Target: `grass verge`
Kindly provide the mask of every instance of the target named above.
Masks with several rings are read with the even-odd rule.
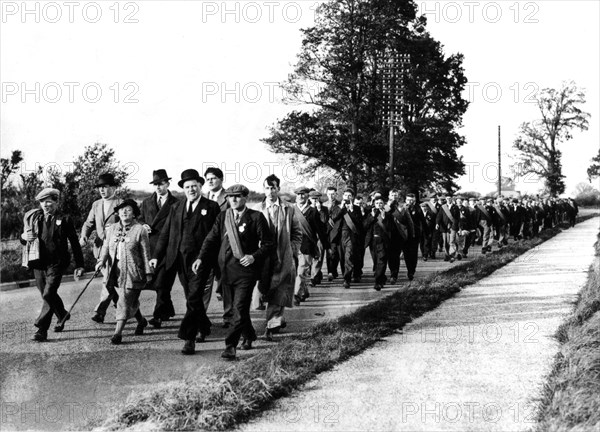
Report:
[[[579,293],[573,313],[558,329],[556,336],[561,345],[552,370],[545,385],[539,409],[536,428],[539,432],[546,431],[556,432],[561,431],[600,431],[600,234],[595,245],[596,254],[595,259],[589,270],[586,284]]]
[[[352,313],[334,320],[319,323],[297,337],[285,339],[275,346],[249,359],[217,371],[213,375],[193,381],[158,384],[148,391],[131,396],[122,409],[104,423],[101,428],[111,430],[123,429],[198,430],[226,430],[269,407],[273,400],[289,394],[321,372],[328,370],[338,363],[363,351],[382,338],[388,336],[417,317],[433,309],[466,286],[474,283],[560,232],[559,228],[543,231],[539,238],[514,243],[492,254],[474,259],[410,284],[406,288],[360,308]],[[597,215],[582,216],[579,222]]]

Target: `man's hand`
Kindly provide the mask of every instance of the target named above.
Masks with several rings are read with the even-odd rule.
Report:
[[[147,273],[149,274],[146,274],[146,282],[148,283],[152,282],[153,276],[151,273]]]
[[[95,266],[95,271],[97,271],[101,269],[103,266],[104,268],[104,263],[99,261],[98,261]]]
[[[377,210],[376,208],[372,208],[371,211],[373,217],[377,216]]]
[[[22,232],[21,238],[26,241],[32,241],[36,239],[36,237],[33,233],[32,231]]]
[[[143,228],[147,231],[148,234],[151,234],[152,230],[150,226],[147,224],[143,224]]]
[[[193,262],[192,267],[192,271],[195,273],[193,274],[197,274],[199,268],[201,264],[202,263],[200,259],[197,259]]]
[[[88,241],[87,237],[83,236],[80,238],[80,242],[79,242],[81,247],[84,247],[87,243],[87,239]]]
[[[74,278],[75,280],[79,280],[79,278],[83,275],[84,271],[85,270],[81,267],[74,269]]]
[[[154,269],[155,269],[158,263],[158,260],[156,259],[151,259],[149,262],[150,267]]]
[[[253,264],[255,261],[254,257],[251,255],[246,255],[240,259],[240,264],[246,267]]]

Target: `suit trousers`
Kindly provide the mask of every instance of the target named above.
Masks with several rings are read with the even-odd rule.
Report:
[[[298,253],[297,258],[297,274],[295,282],[294,293],[295,296],[303,297],[309,294],[308,286],[311,276],[311,270],[313,262],[313,258],[311,255],[307,254]]]
[[[435,256],[435,252],[434,245],[433,238],[433,234],[431,231],[427,234],[423,233],[420,244],[421,253],[424,258],[427,258]]]
[[[418,238],[412,238],[406,242],[404,250],[404,260],[407,270],[407,274],[409,277],[414,276],[416,270],[418,259],[418,251],[420,242]]]
[[[466,236],[460,235],[459,231],[451,230],[449,237],[449,252],[448,252],[451,257],[455,257],[458,253],[462,253],[465,246]]]
[[[156,302],[153,314],[153,318],[167,319],[175,315],[175,312],[171,297],[172,288],[175,278],[177,272],[176,268],[172,268],[168,272],[164,265],[161,265],[154,274],[153,283],[157,295]]]
[[[400,256],[404,247],[404,241],[392,238],[392,240],[388,252],[388,263],[390,271],[390,277],[397,279],[398,277],[400,265]]]
[[[240,277],[235,280],[230,282],[222,282],[223,293],[229,290],[232,301],[233,316],[232,325],[225,340],[226,346],[231,346],[236,347],[241,336],[252,341],[256,340],[256,334],[251,321],[250,312],[250,307],[252,299],[252,295],[256,282],[255,278]]]
[[[338,265],[340,265],[342,274],[344,273],[344,265],[342,245],[338,243],[331,243],[330,248],[326,252],[328,274],[332,275],[337,278],[338,274]]]
[[[103,317],[105,316],[108,308],[112,300],[116,307],[118,300],[118,294],[116,290],[112,285],[108,283],[108,273],[112,269],[112,265],[110,266],[104,266],[101,271],[103,276],[103,280],[107,282],[103,282],[101,290],[100,301],[95,308],[94,312]]]
[[[320,282],[323,276],[322,272],[322,268],[326,252],[321,242],[322,241],[318,241],[317,245],[319,252],[319,259],[313,259],[311,270],[311,279]]]
[[[173,267],[178,267],[178,276],[186,294],[186,312],[180,326],[178,337],[184,340],[194,340],[199,332],[205,335],[210,334],[211,323],[206,314],[206,310],[204,306],[204,296],[206,285],[206,275],[203,279],[200,274],[194,274],[191,268],[191,258],[186,259],[183,254],[179,254],[177,262]]]
[[[375,272],[374,270],[375,280],[376,284],[384,285],[386,281],[386,277],[385,273],[388,262],[388,254],[387,247],[385,243],[381,237],[374,236],[371,244],[373,252],[375,256],[374,260]]]
[[[479,225],[482,230],[482,247],[491,249],[493,242],[493,238],[491,234],[491,227],[486,220],[480,220]]]
[[[362,270],[360,254],[362,253],[364,258],[364,250],[358,239],[354,238],[354,236],[348,236],[343,239],[342,247],[344,260],[344,280],[349,283],[353,278],[360,278],[362,275]]]
[[[34,269],[34,276],[43,301],[42,308],[34,324],[37,327],[41,330],[47,331],[50,326],[53,313],[59,321],[67,314],[62,300],[57,291],[61,282],[63,274],[63,268],[57,265],[50,265],[44,270]]]

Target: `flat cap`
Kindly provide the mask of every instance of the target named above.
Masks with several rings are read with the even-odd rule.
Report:
[[[316,190],[313,190],[309,192],[309,197],[314,198],[318,198],[322,196],[322,193]]]
[[[457,195],[459,196],[455,196],[455,199],[459,200],[458,199],[462,200],[466,199],[461,195]]]
[[[236,184],[229,187],[225,190],[225,196],[238,196],[247,197],[249,193],[249,189],[245,186],[240,184]]]
[[[415,198],[415,194],[413,193],[407,193],[406,196],[407,198],[411,197],[409,198]]]
[[[57,189],[53,188],[44,188],[42,191],[37,194],[35,198],[37,201],[41,201],[49,197],[55,197],[55,199],[58,199],[60,193]]]
[[[474,197],[469,197],[469,201],[475,201],[478,199]]]
[[[420,206],[423,207],[429,207],[429,205],[427,201],[425,201],[421,203]]]
[[[295,194],[306,194],[310,192],[310,188],[309,188],[305,186],[301,186],[297,188],[294,191]]]

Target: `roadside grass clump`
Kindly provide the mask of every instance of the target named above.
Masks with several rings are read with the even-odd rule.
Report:
[[[319,322],[300,335],[283,338],[277,345],[250,358],[219,369],[211,376],[156,385],[146,391],[132,395],[122,408],[100,427],[107,430],[227,430],[269,408],[276,399],[286,396],[322,372],[329,370],[339,363],[363,351],[381,339],[401,329],[412,320],[433,309],[465,287],[487,276],[528,250],[559,233],[559,228],[543,231],[539,238],[513,243],[494,253],[465,262],[421,280],[405,284],[404,288],[337,319]],[[597,215],[583,216],[580,221]]]
[[[539,408],[537,422],[537,431],[567,432],[600,430],[600,234],[595,245],[596,254],[594,262],[590,267],[586,284],[579,294],[573,312],[557,331],[556,336],[561,345],[552,370],[545,384]]]

